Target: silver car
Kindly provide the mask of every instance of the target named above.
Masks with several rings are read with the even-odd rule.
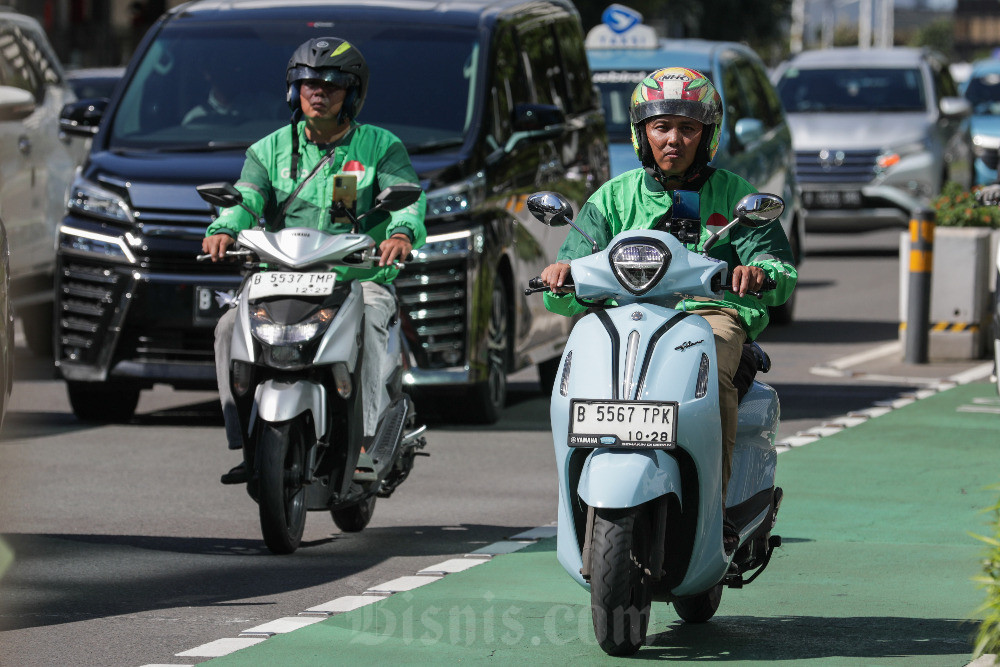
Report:
[[[949,180],[968,188],[972,182],[972,145],[969,124],[970,104],[960,97],[945,60],[930,50],[900,47],[889,49],[839,48],[799,53],[775,72],[777,88],[791,126],[807,231],[851,231],[907,225],[914,207],[927,204]]]

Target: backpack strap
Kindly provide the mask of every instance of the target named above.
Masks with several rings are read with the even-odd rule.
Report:
[[[272,231],[279,231],[284,228],[285,216],[290,205],[297,197],[305,185],[315,177],[319,170],[333,159],[335,150],[331,149],[316,165],[313,169],[299,184],[293,192],[285,201],[272,227]]]

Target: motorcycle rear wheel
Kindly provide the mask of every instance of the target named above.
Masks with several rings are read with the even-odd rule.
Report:
[[[635,654],[645,642],[650,611],[651,592],[643,576],[644,564],[648,557],[647,536],[651,534],[652,528],[648,510],[641,506],[624,510],[597,509],[592,540],[591,603],[595,635],[603,651],[612,656],[625,656]]]
[[[343,508],[331,510],[331,515],[336,526],[341,530],[345,532],[359,532],[367,526],[373,514],[377,496],[374,494],[354,505]]]
[[[673,604],[675,611],[682,620],[689,623],[703,623],[712,618],[720,605],[723,589],[723,585],[719,583],[711,589],[701,594],[674,601]]]
[[[265,423],[261,428],[258,441],[257,456],[259,460],[259,487],[258,498],[260,522],[264,543],[273,554],[291,554],[298,548],[303,534],[307,509],[305,504],[304,469],[306,446],[302,424],[294,420],[277,425]]]

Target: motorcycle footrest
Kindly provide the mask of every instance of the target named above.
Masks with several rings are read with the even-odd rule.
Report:
[[[768,565],[775,548],[781,546],[781,537],[777,535],[771,535],[768,540],[766,553],[756,570],[748,577],[744,579],[743,575],[747,570],[740,571],[738,566],[731,564],[729,573],[724,578],[722,583],[729,588],[741,588],[750,583],[760,575]]]
[[[390,406],[376,433],[373,445],[369,453],[379,470],[384,469],[389,464],[400,442],[408,411],[408,407],[406,399],[400,399]]]

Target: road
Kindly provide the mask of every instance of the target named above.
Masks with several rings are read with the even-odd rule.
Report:
[[[225,448],[220,415],[212,394],[159,389],[143,394],[136,418],[130,424],[92,427],[75,422],[61,382],[54,379],[49,365],[20,347],[12,402],[0,441],[0,530],[16,557],[0,581],[0,665],[103,665],[188,664],[174,654],[223,637],[234,637],[242,630],[393,579],[555,519],[556,489],[545,399],[530,371],[513,378],[511,400],[499,424],[487,429],[432,423],[428,437],[430,458],[420,459],[411,477],[390,499],[380,500],[373,521],[362,534],[341,534],[324,513],[310,513],[302,548],[292,556],[272,557],[261,543],[255,506],[241,487],[222,487],[217,476],[236,462]],[[896,340],[898,313],[898,231],[864,235],[811,237],[800,283],[796,324],[767,331],[761,341],[776,363],[766,380],[779,390],[784,420],[779,439],[914,387],[906,381],[867,382],[862,378],[831,378],[810,372],[814,367]]]

